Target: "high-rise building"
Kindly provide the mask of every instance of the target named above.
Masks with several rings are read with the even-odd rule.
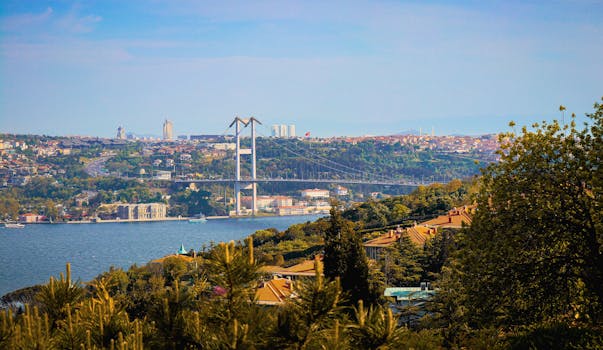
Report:
[[[280,132],[279,137],[283,138],[288,136],[288,133],[287,126],[283,124],[281,125],[280,126]]]
[[[280,137],[280,126],[276,124],[275,124],[271,126],[271,133],[273,137]]]
[[[116,138],[119,139],[123,140],[126,139],[125,129],[121,126],[119,126],[117,130],[117,133]]]
[[[290,124],[288,128],[288,136],[292,138],[294,138],[296,135],[296,129],[294,124]]]
[[[173,123],[169,120],[166,119],[164,122],[163,127],[163,139],[166,140],[172,140],[173,138]]]

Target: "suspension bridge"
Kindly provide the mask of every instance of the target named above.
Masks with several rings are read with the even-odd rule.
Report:
[[[347,178],[330,178],[326,176],[321,178],[257,178],[256,140],[257,132],[256,127],[263,124],[254,117],[245,119],[236,116],[227,131],[235,126],[235,173],[233,178],[211,179],[177,179],[173,182],[182,183],[217,184],[234,183],[235,199],[235,209],[236,215],[241,215],[241,190],[250,188],[252,192],[252,206],[251,211],[254,216],[257,212],[257,183],[300,183],[333,184],[364,185],[400,186],[407,186],[414,187],[434,183],[430,182],[387,178],[379,174],[353,168],[344,164],[338,163],[319,155],[308,156],[279,145],[289,152],[309,162],[338,173]],[[241,159],[243,155],[251,157],[251,169],[250,176],[243,178],[241,174]],[[241,134],[248,126],[251,131],[251,148],[241,148]]]

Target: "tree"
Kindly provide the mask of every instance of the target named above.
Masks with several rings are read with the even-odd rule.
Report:
[[[337,321],[342,317],[342,292],[338,279],[325,281],[322,275],[323,268],[320,259],[315,258],[315,278],[303,280],[295,284],[297,297],[289,300],[284,306],[278,310],[276,325],[272,336],[273,348],[288,348],[295,349],[318,348],[318,344],[324,337],[324,330],[328,329],[334,325],[338,327]]]
[[[578,131],[574,122],[562,128],[557,122],[536,124],[531,131],[524,127],[519,135],[508,133],[501,135],[500,162],[489,166],[484,170],[481,188],[477,197],[478,209],[469,228],[461,233],[455,261],[447,269],[441,291],[442,296],[453,293],[458,307],[449,310],[463,310],[464,320],[472,327],[533,325],[548,322],[562,322],[568,324],[600,324],[603,320],[603,226],[602,222],[603,136],[603,105],[595,103],[595,113],[588,115],[593,123]]]
[[[422,254],[421,250],[410,240],[408,234],[404,233],[398,242],[392,246],[385,249],[383,253],[379,258],[380,263],[388,286],[399,287],[408,287],[417,286],[421,280],[423,270],[421,266]]]
[[[324,273],[326,277],[332,280],[336,278],[340,279],[342,289],[348,294],[350,303],[355,305],[359,300],[363,300],[369,304],[376,302],[380,296],[380,291],[376,287],[377,283],[371,283],[371,276],[367,257],[359,234],[354,231],[353,224],[342,217],[338,202],[333,202],[331,210],[330,225],[325,233],[324,263],[325,269]]]

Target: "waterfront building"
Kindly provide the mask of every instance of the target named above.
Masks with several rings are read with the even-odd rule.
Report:
[[[163,139],[166,140],[173,140],[173,125],[172,121],[166,119],[164,122],[163,127]]]
[[[117,211],[118,218],[122,220],[155,220],[162,219],[166,218],[167,209],[167,205],[163,203],[147,203],[143,204],[123,204],[118,206]]]
[[[257,209],[263,210],[268,209],[292,206],[292,198],[288,196],[262,196],[257,196]],[[252,207],[252,196],[242,196],[241,201],[242,205],[248,208]]]
[[[19,222],[24,223],[33,223],[42,222],[46,220],[46,216],[36,214],[32,213],[25,213],[27,214],[23,214],[19,215]]]

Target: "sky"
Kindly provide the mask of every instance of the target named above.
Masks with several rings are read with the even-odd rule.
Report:
[[[255,117],[264,124],[258,133],[268,135],[271,124],[295,124],[298,135],[309,131],[312,136],[390,135],[407,130],[434,130],[435,134],[481,134],[508,131],[511,119],[522,126],[545,120],[561,119],[560,104],[583,121],[603,93],[603,1],[576,0],[522,1],[303,1],[269,0],[265,1],[119,0],[87,1],[1,0],[0,5],[0,132],[24,134],[114,136],[120,124],[128,133],[161,135],[163,120],[173,120],[175,134],[223,134],[234,117]]]

